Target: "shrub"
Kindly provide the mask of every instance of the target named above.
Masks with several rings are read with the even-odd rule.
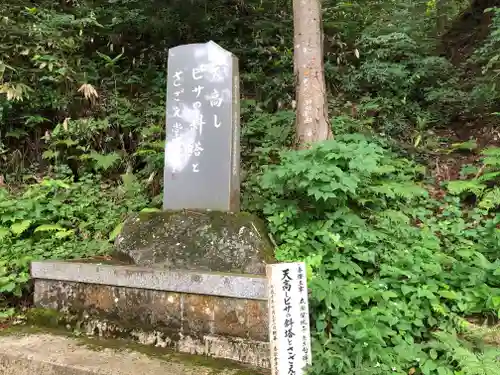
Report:
[[[64,179],[45,179],[39,183],[31,185],[21,193],[13,193],[0,186],[0,295],[6,297],[10,295],[21,296],[28,287],[30,262],[34,260],[47,259],[69,259],[89,257],[106,254],[112,247],[111,242],[115,237],[126,214],[134,211],[138,211],[149,203],[140,186],[129,176],[124,176],[124,183],[117,187],[101,183],[98,176],[86,176],[77,184]]]
[[[482,219],[480,209],[466,215],[461,209],[459,198],[451,197],[440,203],[429,197],[421,178],[423,169],[406,160],[395,157],[376,143],[358,135],[348,135],[321,143],[308,150],[283,152],[280,164],[267,169],[262,179],[263,188],[274,197],[263,208],[278,244],[277,255],[281,261],[305,260],[310,273],[313,344],[315,355],[313,374],[476,374],[497,373],[500,368],[487,354],[474,354],[459,336],[467,327],[464,316],[480,313],[494,313],[500,306],[500,291],[493,277],[499,261],[483,254],[494,242],[491,228],[500,222],[499,218]]]

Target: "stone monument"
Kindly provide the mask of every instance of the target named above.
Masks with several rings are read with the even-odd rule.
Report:
[[[236,57],[213,42],[174,47],[169,51],[166,123],[167,132],[165,154],[163,211],[136,214],[126,220],[121,233],[117,237],[113,257],[107,264],[94,260],[63,262],[45,261],[32,263],[31,271],[35,286],[34,297],[35,305],[43,309],[55,310],[59,313],[57,321],[65,326],[75,326],[91,334],[126,338],[161,347],[170,347],[182,352],[206,355],[234,360],[270,369],[268,305],[266,266],[274,261],[274,249],[263,222],[250,213],[240,212],[239,173],[239,90],[238,63]]]
[[[183,45],[170,49],[168,63],[167,105],[166,112],[167,132],[165,154],[164,185],[164,208],[173,210],[186,209],[207,209],[221,211],[239,212],[240,202],[239,159],[240,151],[240,124],[238,59],[212,41],[204,44]]]
[[[200,270],[218,272],[234,272],[265,275],[265,265],[273,262],[273,247],[261,221],[251,214],[240,212],[240,164],[239,84],[238,61],[235,56],[210,40],[210,43],[182,45],[169,50],[166,110],[166,133],[163,212],[136,215],[128,220],[117,240],[117,257],[133,264],[173,269]]]

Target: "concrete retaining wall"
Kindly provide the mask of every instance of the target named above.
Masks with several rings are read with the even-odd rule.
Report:
[[[119,266],[85,263],[47,261],[32,263],[32,276],[35,280],[35,306],[56,310],[66,317],[67,322],[72,322],[88,334],[112,337],[128,337],[145,344],[173,348],[181,352],[205,355],[233,360],[269,369],[267,279],[261,276],[192,272],[176,272],[159,269],[130,266]]]

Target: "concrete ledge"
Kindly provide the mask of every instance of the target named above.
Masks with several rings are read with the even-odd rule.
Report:
[[[262,368],[270,368],[268,305],[267,301],[183,293],[75,282],[40,279],[35,279],[34,292],[34,305],[42,309],[49,318],[47,322],[39,316],[35,321],[41,324],[64,326],[95,336],[110,338],[126,338],[147,345],[173,349],[182,353],[196,354],[232,360]]]
[[[204,272],[182,271],[173,271],[135,266],[122,266],[91,263],[63,262],[59,261],[31,262],[31,274],[33,279],[40,279],[75,282],[123,287],[205,295],[258,300],[267,300],[267,280],[264,276],[244,275],[236,275]]]
[[[189,358],[183,358],[182,362],[174,357],[169,356],[159,357],[152,357],[136,352],[125,349],[118,350],[100,347],[93,350],[76,339],[48,334],[31,334],[27,335],[3,335],[0,339],[0,375],[135,375],[139,374],[158,375],[210,375],[214,374],[229,375],[240,375],[261,374],[263,373],[246,369],[242,369],[226,364],[217,363],[217,367],[199,364],[199,360],[195,357],[192,363],[189,363]]]

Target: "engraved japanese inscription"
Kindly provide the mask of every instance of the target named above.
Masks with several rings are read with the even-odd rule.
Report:
[[[240,187],[239,167],[240,160],[239,85],[238,61],[235,56],[212,41],[204,44],[193,44],[178,46],[169,50],[167,91],[165,164],[164,175],[164,209],[204,209],[235,212],[239,211],[240,197]]]
[[[305,367],[311,364],[311,354],[308,297],[305,265],[302,261],[298,263],[284,263],[268,265],[266,271],[268,279],[269,297],[269,321],[271,357],[271,367],[273,375],[305,375]]]

